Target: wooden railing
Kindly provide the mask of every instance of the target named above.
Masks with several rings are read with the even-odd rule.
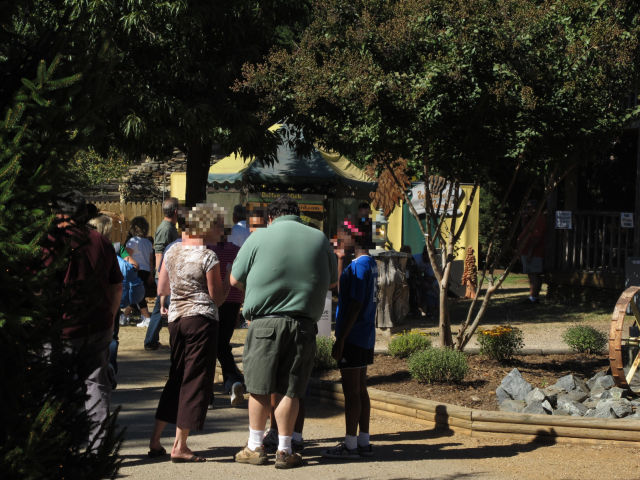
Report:
[[[602,272],[624,274],[626,257],[633,255],[633,228],[621,228],[620,212],[606,212],[576,211],[572,214],[572,230],[555,230],[555,259],[554,263],[555,271],[566,272]]]

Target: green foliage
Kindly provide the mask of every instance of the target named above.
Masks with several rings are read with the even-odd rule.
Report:
[[[106,156],[102,156],[92,148],[90,148],[76,153],[69,165],[69,173],[79,187],[84,188],[96,189],[107,183],[118,179],[128,172],[129,162],[125,157],[114,149],[110,149]]]
[[[334,343],[332,338],[317,336],[316,341],[317,348],[314,363],[314,369],[323,370],[334,368],[337,366],[335,359],[331,356]]]
[[[0,124],[0,281],[3,291],[0,297],[0,469],[3,479],[33,479],[48,478],[95,479],[115,476],[120,462],[116,456],[123,436],[115,427],[117,413],[113,414],[106,426],[104,443],[97,451],[86,446],[90,422],[84,410],[83,382],[74,374],[81,360],[64,351],[60,335],[62,324],[59,270],[66,260],[64,253],[49,267],[42,266],[40,244],[52,223],[48,204],[66,184],[66,162],[86,139],[83,129],[91,124],[87,103],[74,102],[74,96],[86,98],[96,85],[83,83],[87,78],[70,71],[69,57],[58,55],[48,63],[41,59],[31,73],[36,79],[25,79],[18,70],[4,69],[1,90],[12,84],[18,86],[6,97],[2,96],[4,120]],[[4,51],[0,64],[13,66],[32,60],[20,57],[16,51]],[[51,39],[56,39],[55,32],[50,31]],[[21,7],[27,2],[16,2]]]
[[[563,341],[573,350],[580,353],[597,354],[603,351],[608,342],[608,338],[606,334],[590,326],[582,325],[574,325],[566,330],[562,336]]]
[[[439,382],[461,382],[468,371],[468,364],[466,356],[463,352],[458,351],[447,348],[429,348],[429,349],[417,351],[410,356],[408,360],[408,368],[412,378],[420,382],[430,383]]]
[[[480,354],[485,355],[500,362],[508,361],[516,355],[524,345],[522,331],[516,327],[508,326],[495,327],[491,329],[482,329],[477,332],[477,338],[480,345]]]
[[[254,114],[257,109],[257,98],[252,92],[231,90],[245,62],[258,62],[273,48],[291,48],[300,37],[300,33],[309,20],[310,1],[276,0],[260,1],[236,0],[232,2],[199,2],[143,0],[125,3],[122,9],[116,41],[123,53],[114,89],[121,99],[106,120],[121,149],[130,154],[145,153],[153,156],[169,154],[177,146],[187,155],[187,175],[186,204],[192,204],[204,199],[210,159],[215,145],[219,146],[218,154],[241,150],[244,156],[258,155],[264,159],[274,159],[278,138],[266,129],[281,118],[258,119]]]
[[[393,337],[389,343],[388,350],[391,355],[396,357],[403,358],[408,357],[416,351],[423,350],[431,347],[431,340],[426,335],[415,332],[403,332],[402,334],[396,335]]]
[[[636,12],[617,1],[600,5],[594,9],[592,0],[533,2],[526,0],[479,0],[459,2],[423,0],[394,2],[329,0],[316,5],[313,22],[304,34],[299,49],[289,54],[283,51],[271,54],[268,64],[246,68],[246,85],[263,93],[265,107],[279,110],[291,123],[304,128],[304,135],[368,163],[383,153],[408,159],[413,172],[422,175],[424,163],[448,178],[485,179],[510,171],[519,158],[526,160],[528,171],[548,170],[546,162],[563,160],[577,148],[588,153],[595,142],[601,145],[625,122],[630,111],[627,99],[637,75],[638,50]]]

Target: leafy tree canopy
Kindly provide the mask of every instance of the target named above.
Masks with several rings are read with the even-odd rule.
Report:
[[[278,139],[265,128],[274,118],[258,120],[254,115],[258,103],[252,92],[234,92],[230,88],[239,76],[243,63],[260,61],[273,47],[290,48],[309,18],[309,2],[285,0],[216,2],[178,1],[147,1],[126,2],[116,42],[123,59],[113,80],[113,90],[119,94],[121,101],[114,114],[110,114],[111,130],[124,137],[120,144],[126,151],[153,154],[168,154],[175,146],[187,153],[187,204],[203,200],[209,163],[214,145],[219,145],[219,153],[238,151],[247,156],[265,154],[273,156]]]
[[[244,86],[262,93],[266,113],[276,112],[304,129],[307,135],[366,164],[381,154],[409,159],[414,171],[421,172],[425,162],[446,175],[466,180],[489,178],[525,156],[532,171],[539,171],[542,161],[590,153],[628,120],[628,97],[637,78],[638,48],[637,8],[624,1],[615,1],[447,0],[357,1],[331,0],[316,3],[313,22],[305,33],[298,50],[273,52],[266,64],[246,67]]]

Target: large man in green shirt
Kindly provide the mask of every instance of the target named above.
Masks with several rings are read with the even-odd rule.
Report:
[[[329,242],[323,232],[302,224],[297,203],[288,196],[282,196],[268,206],[269,228],[257,230],[245,241],[234,262],[231,274],[231,285],[246,290],[243,311],[244,316],[251,321],[245,342],[243,363],[247,390],[250,394],[249,403],[250,434],[247,446],[236,455],[235,460],[242,463],[264,464],[268,461],[261,441],[270,409],[270,394],[275,393],[280,398],[275,412],[279,436],[279,445],[276,454],[276,468],[290,468],[302,465],[302,457],[291,450],[291,438],[299,406],[299,398],[304,395],[313,365],[316,347],[317,322],[323,310],[327,290],[337,283],[337,261]]]

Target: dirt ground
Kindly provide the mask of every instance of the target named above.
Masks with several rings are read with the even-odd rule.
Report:
[[[561,354],[516,356],[512,362],[503,364],[479,355],[468,355],[469,371],[461,384],[445,383],[424,384],[412,379],[407,369],[407,360],[377,353],[373,365],[368,367],[368,385],[381,390],[468,407],[486,410],[498,410],[495,391],[504,377],[514,368],[518,368],[525,379],[535,387],[543,388],[553,384],[561,377],[568,374],[575,374],[587,379],[597,372],[608,368],[608,359],[605,355],[591,356],[576,354]],[[325,380],[339,381],[341,375],[335,370],[317,372],[318,377]]]

